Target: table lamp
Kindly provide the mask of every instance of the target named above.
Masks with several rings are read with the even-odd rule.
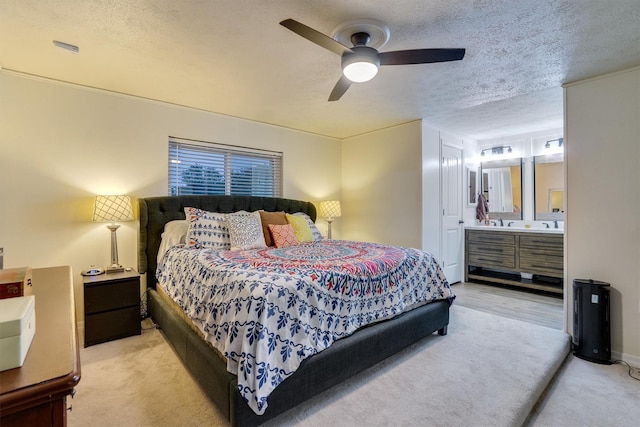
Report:
[[[341,209],[340,202],[334,200],[332,201],[324,201],[320,203],[319,216],[325,218],[328,224],[328,239],[332,238],[331,228],[333,219],[341,216]]]
[[[117,239],[116,232],[120,225],[114,223],[117,221],[132,221],[134,219],[130,197],[121,195],[112,195],[108,196],[96,196],[94,204],[93,222],[111,222],[107,227],[111,232],[111,263],[106,269],[106,273],[124,272],[124,268],[119,264],[118,259]]]

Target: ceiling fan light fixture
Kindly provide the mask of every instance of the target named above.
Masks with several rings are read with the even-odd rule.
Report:
[[[351,52],[344,53],[342,57],[342,66],[344,76],[351,81],[359,83],[369,81],[377,74],[380,64],[377,51],[375,49],[367,47],[354,47]]]
[[[369,20],[365,22],[351,22],[337,28],[332,38],[312,28],[293,19],[289,18],[279,22],[282,26],[317,45],[341,56],[343,73],[331,92],[328,101],[336,101],[341,98],[353,82],[366,82],[375,77],[380,66],[422,64],[440,62],[457,61],[463,59],[465,52],[465,48],[457,48],[415,49],[391,51],[379,53],[376,48],[388,41],[389,33],[388,27],[375,21]],[[353,43],[353,47],[348,47],[349,42]]]
[[[369,62],[354,62],[344,67],[343,72],[348,79],[353,82],[365,82],[370,80],[376,75],[378,71],[378,67],[373,64]]]

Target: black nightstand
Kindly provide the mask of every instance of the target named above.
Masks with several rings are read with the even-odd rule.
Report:
[[[96,276],[85,276],[83,281],[84,285],[85,335],[84,347],[129,336],[141,334],[140,293],[140,275],[134,270],[118,273],[104,274]]]

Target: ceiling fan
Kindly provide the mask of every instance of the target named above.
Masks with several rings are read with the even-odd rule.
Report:
[[[380,27],[362,26],[354,25],[344,28],[348,31],[351,27],[350,40],[354,47],[348,47],[344,44],[324,34],[293,19],[287,19],[280,22],[281,25],[312,42],[341,56],[343,74],[334,87],[329,97],[329,101],[338,101],[350,87],[352,82],[363,82],[371,80],[377,73],[380,66],[385,65],[418,64],[462,60],[465,54],[465,49],[461,48],[437,49],[420,49],[380,52],[375,48],[370,46],[371,36],[367,31],[371,28],[375,29]],[[384,26],[386,33],[388,39],[388,30]]]

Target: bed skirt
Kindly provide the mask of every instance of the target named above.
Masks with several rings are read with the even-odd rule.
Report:
[[[446,335],[449,321],[449,302],[445,300],[437,301],[414,309],[391,319],[364,327],[350,336],[337,341],[329,348],[303,361],[295,373],[276,388],[268,398],[269,406],[263,415],[256,415],[241,397],[237,389],[236,376],[226,371],[226,364],[202,338],[158,294],[154,289],[149,289],[147,295],[148,305],[151,316],[190,372],[208,396],[224,414],[233,426],[253,426],[258,425],[274,417],[398,352],[419,340],[437,331],[439,335]]]

